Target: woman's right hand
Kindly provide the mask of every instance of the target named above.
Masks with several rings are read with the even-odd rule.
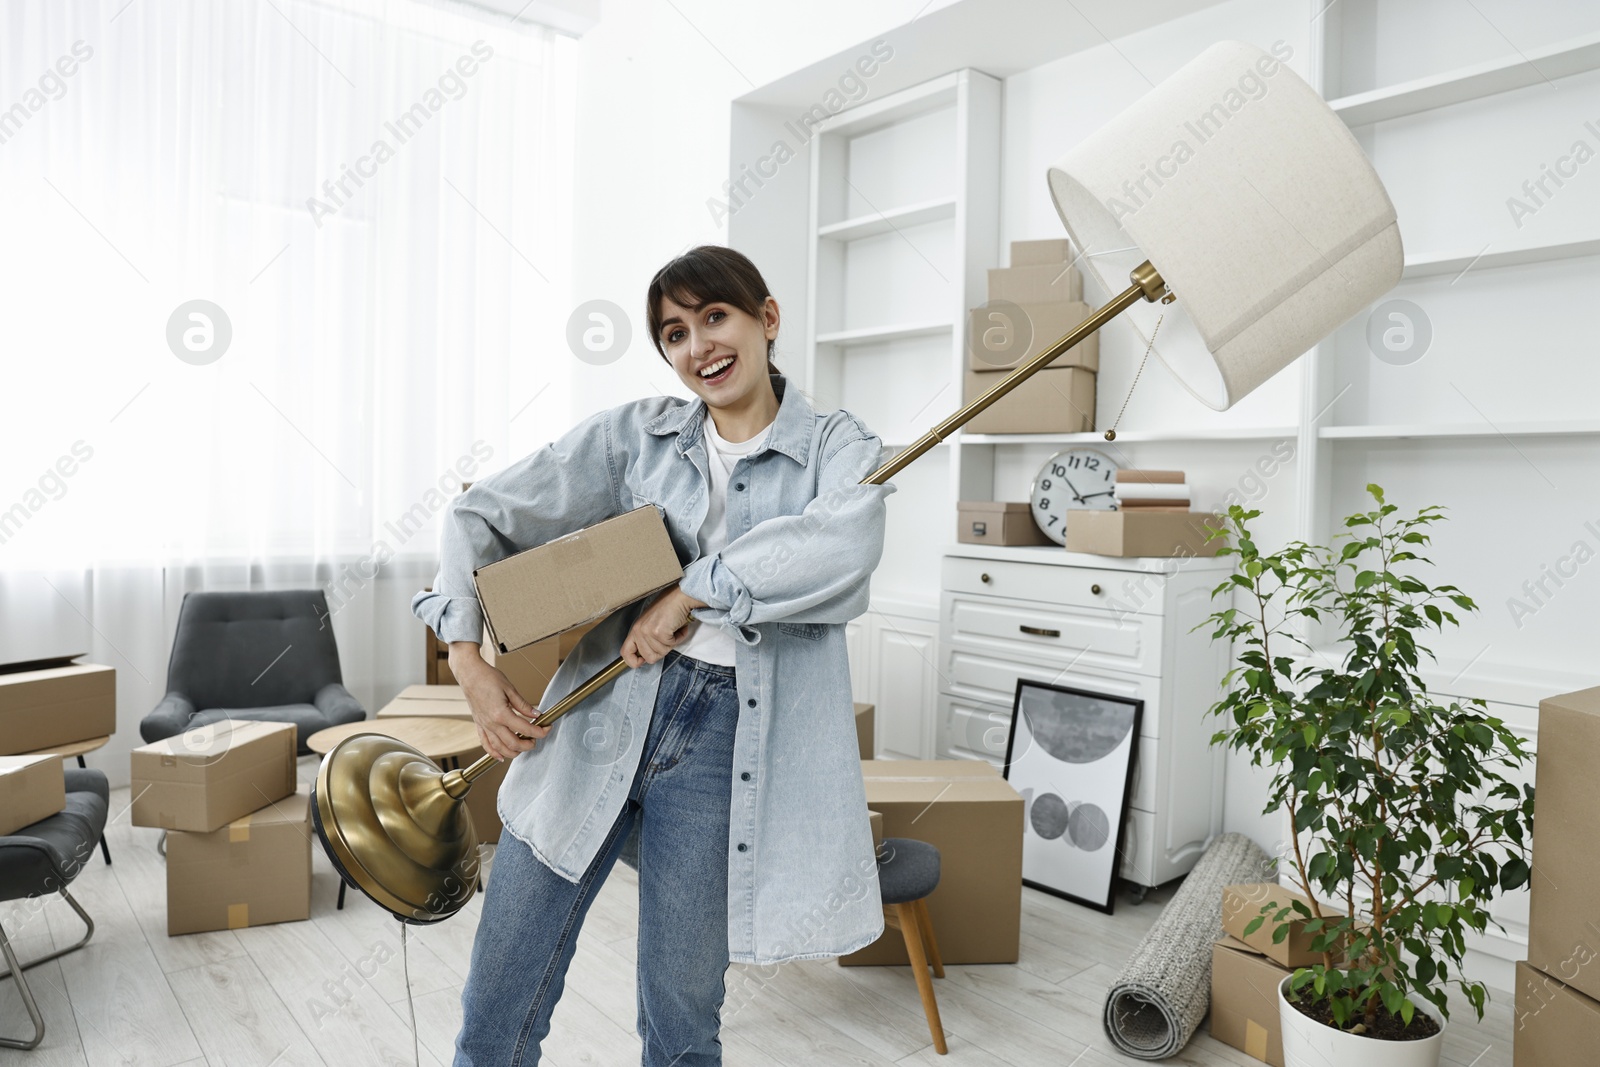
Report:
[[[477,645],[465,642],[451,644],[449,665],[463,691],[483,748],[498,759],[509,760],[521,752],[536,747],[536,742],[548,734],[552,726],[534,726],[530,720],[537,715],[537,709],[520,694],[501,671],[484,661]]]

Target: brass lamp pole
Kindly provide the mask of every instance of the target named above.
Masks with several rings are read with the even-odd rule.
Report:
[[[464,769],[441,771],[425,755],[396,739],[378,734],[359,734],[340,742],[322,761],[313,790],[313,823],[328,855],[344,878],[404,922],[423,925],[452,916],[475,892],[478,882],[477,838],[463,801],[474,781],[499,761],[488,753]],[[983,394],[968,402],[859,483],[883,484],[961,426],[1138,301],[1170,299],[1161,276],[1147,260],[1130,272],[1130,286],[1050,347],[1018,366]],[[532,725],[547,727],[628,668],[620,656],[536,718]]]

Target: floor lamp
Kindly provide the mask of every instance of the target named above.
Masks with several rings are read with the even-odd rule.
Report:
[[[1121,313],[1189,392],[1211,408],[1224,411],[1391,288],[1402,274],[1402,247],[1393,205],[1356,139],[1316,92],[1274,56],[1241,42],[1213,44],[1047,170],[1049,192],[1089,277],[1114,296],[1091,317],[946,418],[861,483],[882,484],[980,412]],[[348,738],[324,758],[315,783],[312,813],[318,835],[341,876],[404,922],[422,924],[449,918],[470,898],[477,885],[477,840],[463,801],[474,780],[497,762],[488,754],[465,769],[442,772],[422,754],[391,737],[367,733]],[[532,721],[547,726],[628,668],[620,657]]]

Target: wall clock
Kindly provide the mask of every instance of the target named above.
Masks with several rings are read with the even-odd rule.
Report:
[[[1031,512],[1038,527],[1056,543],[1064,545],[1066,526],[1071,510],[1087,508],[1108,510],[1116,508],[1114,492],[1115,473],[1120,467],[1109,455],[1091,447],[1074,447],[1055,453],[1040,469],[1033,481],[1030,493]]]

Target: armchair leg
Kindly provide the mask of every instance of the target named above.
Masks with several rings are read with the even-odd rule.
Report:
[[[19,963],[11,943],[0,926],[0,953],[4,958],[8,969],[0,978],[15,978],[19,992],[34,1028],[32,1040],[0,1037],[0,1046],[27,1050],[39,1046],[45,1032],[45,1024],[23,972],[27,969],[59,957],[83,947],[90,939],[94,931],[93,920],[63,886],[59,892],[85,923],[87,931],[81,940],[71,946],[50,953],[25,963]]]

